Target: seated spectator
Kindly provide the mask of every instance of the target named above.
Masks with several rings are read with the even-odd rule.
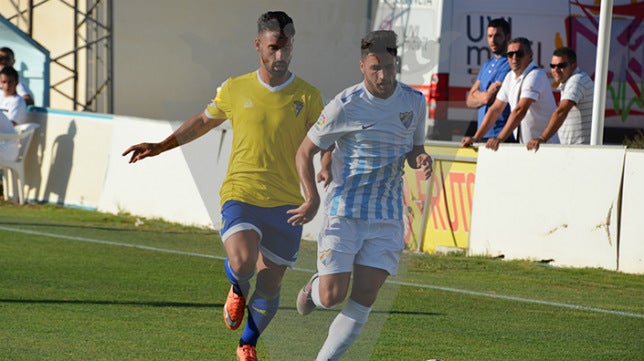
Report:
[[[18,155],[18,142],[14,140],[6,140],[0,139],[0,162],[6,162],[15,161]],[[0,134],[10,134],[14,135],[17,134],[15,129],[10,120],[0,111]]]
[[[8,66],[0,70],[0,85],[3,95],[0,99],[0,108],[6,117],[15,125],[22,124],[26,121],[27,115],[27,106],[25,100],[17,94],[17,90],[16,89],[19,82],[19,76],[17,71],[12,67]]]
[[[8,47],[2,47],[0,50],[0,70],[7,66],[13,67],[15,62],[15,58],[14,53],[12,49]],[[30,91],[24,83],[19,82],[16,89],[18,95],[22,97],[25,101],[27,105],[34,105],[34,101]],[[0,99],[2,96],[0,93]]]

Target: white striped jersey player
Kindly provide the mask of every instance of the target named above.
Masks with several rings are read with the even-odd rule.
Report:
[[[332,168],[333,180],[328,188],[325,202],[327,215],[364,219],[403,219],[402,185],[405,156],[416,145],[424,145],[425,135],[426,101],[423,94],[404,84],[398,83],[393,94],[386,99],[377,98],[370,94],[362,82],[343,90],[325,107],[317,122],[308,132],[309,139],[320,148],[327,149],[335,144],[335,148],[332,153]]]

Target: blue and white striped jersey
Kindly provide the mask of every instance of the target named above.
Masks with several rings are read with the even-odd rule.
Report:
[[[333,180],[328,188],[325,203],[327,213],[331,216],[340,216],[365,219],[403,219],[403,203],[402,196],[404,163],[406,154],[411,151],[413,145],[424,145],[425,135],[426,101],[423,94],[399,82],[393,94],[388,99],[380,99],[370,94],[361,82],[342,91],[325,107],[317,122],[308,132],[309,139],[320,148],[327,149],[335,143],[335,148],[332,154],[332,166]]]

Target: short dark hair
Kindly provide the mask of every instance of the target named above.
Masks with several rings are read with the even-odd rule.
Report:
[[[505,19],[501,18],[495,18],[497,19],[490,20],[488,24],[488,27],[499,28],[502,30],[505,35],[511,34],[511,30],[510,25]]]
[[[258,34],[267,31],[272,31],[279,32],[287,37],[291,37],[295,35],[295,30],[293,21],[291,17],[282,11],[268,11],[260,16],[257,22],[258,28]]]
[[[9,54],[12,59],[15,59],[15,57],[14,53],[12,49],[8,47],[2,47],[0,48],[0,52],[1,52]]]
[[[397,36],[395,32],[390,30],[376,30],[368,33],[361,41],[361,55],[363,58],[370,53],[388,53],[394,56],[397,56]]]
[[[576,63],[576,59],[577,59],[575,51],[568,47],[561,47],[554,50],[553,55],[554,56],[562,57],[566,57],[568,61],[572,63]]]
[[[14,79],[17,83],[19,80],[19,75],[16,69],[11,66],[5,66],[1,71],[0,69],[0,74],[3,74],[9,77]]]
[[[513,38],[508,44],[518,43],[522,45],[529,54],[533,53],[532,52],[532,47],[531,49],[532,41],[524,37],[516,37],[518,38]]]

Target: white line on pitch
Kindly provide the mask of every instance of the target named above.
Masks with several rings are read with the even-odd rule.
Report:
[[[554,302],[518,297],[465,290],[447,287],[397,281],[388,279],[387,283],[418,288],[432,289],[442,291],[489,298],[544,305],[563,308],[601,313],[629,317],[640,318],[644,318],[644,314],[609,310],[578,305]],[[225,260],[225,257],[205,254],[138,245],[87,238],[83,237],[69,236],[43,232],[0,226],[0,230],[18,233],[29,234],[61,239],[79,241],[91,243],[132,248],[150,251],[189,256],[221,260]],[[303,272],[314,273],[314,270],[295,267],[292,269]]]

